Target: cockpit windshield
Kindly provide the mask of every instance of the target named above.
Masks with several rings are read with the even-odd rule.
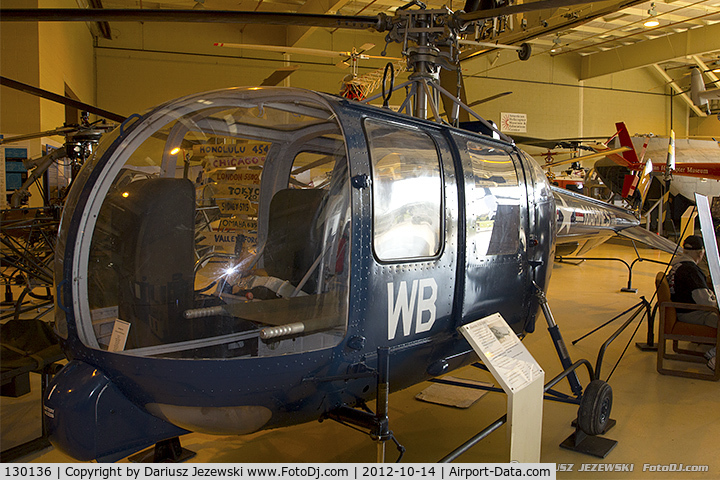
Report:
[[[272,356],[337,346],[346,332],[349,279],[350,191],[346,148],[341,128],[333,112],[316,96],[285,97],[247,90],[230,90],[185,98],[148,114],[113,151],[97,153],[112,156],[94,189],[99,200],[88,205],[87,231],[92,233],[76,251],[80,251],[80,277],[85,267],[87,282],[79,284],[74,298],[81,298],[77,318],[79,338],[90,347],[133,355],[181,358],[223,358]]]

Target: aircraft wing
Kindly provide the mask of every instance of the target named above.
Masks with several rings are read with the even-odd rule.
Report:
[[[624,236],[670,253],[676,251],[676,245],[668,240],[652,233],[639,226],[640,222],[632,211],[622,208],[588,197],[556,187],[551,187],[556,203],[557,219],[556,230],[557,234],[556,249],[556,254],[561,256],[580,255],[603,243],[616,234]]]
[[[618,154],[628,150],[628,147],[620,147],[620,148],[604,150],[597,150],[596,153],[585,155],[549,163],[542,166],[545,168],[550,168],[577,162],[580,162],[593,159],[607,157],[605,156],[615,155],[621,158],[623,158]]]
[[[649,246],[672,254],[677,250],[678,254],[682,253],[683,249],[668,239],[649,231],[642,227],[636,226],[617,231],[618,235],[643,243]]]

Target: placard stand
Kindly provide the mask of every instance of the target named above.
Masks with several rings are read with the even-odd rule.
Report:
[[[497,313],[458,328],[470,344],[508,396],[508,416],[510,432],[510,460],[525,463],[540,463],[543,405],[544,383],[544,372],[501,315]]]

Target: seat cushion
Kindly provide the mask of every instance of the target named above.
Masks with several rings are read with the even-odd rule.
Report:
[[[672,329],[669,333],[677,335],[692,335],[713,338],[713,339],[717,338],[717,331],[715,328],[703,325],[692,324],[680,321],[678,321],[673,324]]]

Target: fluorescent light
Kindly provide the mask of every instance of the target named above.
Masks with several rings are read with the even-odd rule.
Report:
[[[659,25],[659,21],[654,19],[653,19],[646,21],[643,25],[646,27],[655,27]]]

